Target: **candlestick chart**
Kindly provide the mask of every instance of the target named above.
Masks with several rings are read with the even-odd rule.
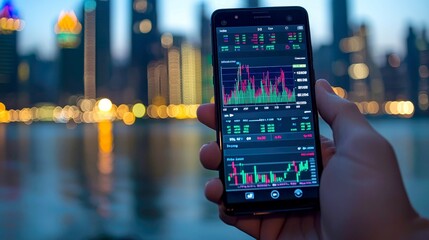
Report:
[[[232,187],[255,186],[260,185],[265,188],[267,185],[276,186],[287,186],[306,185],[314,183],[316,178],[315,174],[316,170],[315,162],[313,158],[305,160],[285,162],[263,163],[242,163],[232,162],[228,164],[229,170],[228,168],[227,184]]]
[[[222,81],[223,101],[224,105],[255,104],[280,103],[295,103],[296,101],[294,77],[292,66],[254,66],[238,64],[237,67],[222,68]]]

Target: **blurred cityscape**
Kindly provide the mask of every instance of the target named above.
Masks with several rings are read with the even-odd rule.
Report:
[[[27,35],[31,24],[38,26],[42,22],[20,15],[17,3],[25,1],[38,17],[52,10],[48,4],[61,5],[72,0],[54,1],[0,0],[0,239],[251,239],[246,234],[221,222],[218,218],[217,207],[206,200],[203,193],[205,180],[218,176],[216,172],[205,170],[199,165],[198,152],[201,145],[215,139],[215,132],[194,120],[199,104],[213,101],[209,12],[222,1],[194,0],[197,8],[199,36],[161,31],[160,10],[163,0],[76,0],[78,7],[56,12],[49,30],[56,41],[56,53],[54,58],[41,57],[46,49],[25,51],[20,51],[20,42],[35,41]],[[426,151],[429,141],[429,100],[429,48],[428,35],[424,26],[411,24],[398,39],[405,51],[386,52],[384,60],[374,59],[374,46],[370,27],[374,27],[374,21],[362,25],[350,16],[356,9],[356,1],[338,0],[327,0],[322,3],[329,6],[320,14],[330,16],[328,21],[331,29],[327,43],[318,43],[314,50],[316,77],[330,80],[337,94],[354,101],[361,111],[369,117],[370,123],[394,146],[407,192],[416,211],[424,217],[429,217],[429,164]],[[128,8],[129,55],[125,61],[117,61],[112,53],[115,17],[112,10],[119,1]],[[273,5],[271,1],[245,0],[238,2],[237,6],[252,7]],[[328,137],[332,134],[329,127],[321,120],[321,134]],[[36,10],[39,3],[48,8],[45,13]],[[312,30],[321,27],[312,23]]]
[[[68,10],[58,13],[58,20],[52,31],[56,36],[59,53],[54,61],[40,60],[36,54],[18,55],[17,40],[25,29],[25,19],[21,19],[12,0],[3,0],[0,11],[0,122],[22,122],[29,123],[36,121],[75,122],[97,122],[101,120],[122,120],[127,124],[133,124],[137,118],[175,118],[179,119],[194,118],[198,104],[213,102],[213,93],[211,60],[210,19],[203,1],[199,7],[200,41],[165,32],[160,32],[158,26],[158,2],[154,0],[130,0],[131,15],[131,54],[126,64],[114,64],[111,55],[111,0],[83,0],[80,9]],[[348,2],[344,0],[331,0],[333,41],[314,50],[316,77],[330,80],[337,94],[355,102],[363,114],[378,116],[394,115],[407,118],[429,116],[429,43],[426,30],[409,27],[408,35],[403,43],[406,47],[406,56],[401,58],[396,52],[386,52],[384,64],[376,64],[371,55],[372,47],[369,43],[367,26],[351,24],[348,15]],[[250,8],[260,6],[260,1],[248,0],[245,5]]]

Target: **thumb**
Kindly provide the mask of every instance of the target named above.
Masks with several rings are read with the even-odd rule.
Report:
[[[333,132],[334,138],[337,141],[341,141],[341,137],[346,137],[350,132],[353,129],[357,130],[361,127],[365,127],[371,128],[367,121],[359,111],[356,105],[353,103],[336,95],[331,86],[327,81],[322,79],[317,81],[315,89],[316,95],[316,99],[318,110],[321,116],[330,126]]]

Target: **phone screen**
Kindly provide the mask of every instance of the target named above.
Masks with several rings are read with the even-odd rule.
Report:
[[[269,24],[270,20],[264,20],[262,25],[250,25],[247,21],[243,23],[238,21],[230,26],[225,20],[220,20],[220,26],[214,26],[214,43],[214,62],[218,126],[218,141],[222,151],[223,165],[221,171],[221,177],[225,187],[224,200],[226,206],[232,213],[266,211],[279,211],[298,208],[313,207],[318,203],[321,164],[317,116],[314,101],[314,84],[309,37],[308,21],[286,23],[286,20]],[[252,13],[241,12],[232,19],[249,17]]]

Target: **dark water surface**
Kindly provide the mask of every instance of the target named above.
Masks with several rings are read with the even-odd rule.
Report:
[[[21,124],[0,125],[0,239],[207,239],[248,239],[246,235],[231,227],[225,225],[218,219],[217,208],[206,200],[203,194],[203,188],[206,180],[217,175],[202,168],[198,159],[198,152],[201,144],[215,139],[214,132],[204,127],[195,121],[166,121],[146,120],[131,126],[125,126],[121,123],[68,126],[63,124],[37,123],[28,126]],[[429,145],[429,120],[418,120],[386,119],[372,121],[373,126],[383,134],[393,145],[396,150],[405,184],[413,205],[423,215],[429,218],[429,158],[427,152]],[[323,124],[322,133],[329,135],[329,129]]]

